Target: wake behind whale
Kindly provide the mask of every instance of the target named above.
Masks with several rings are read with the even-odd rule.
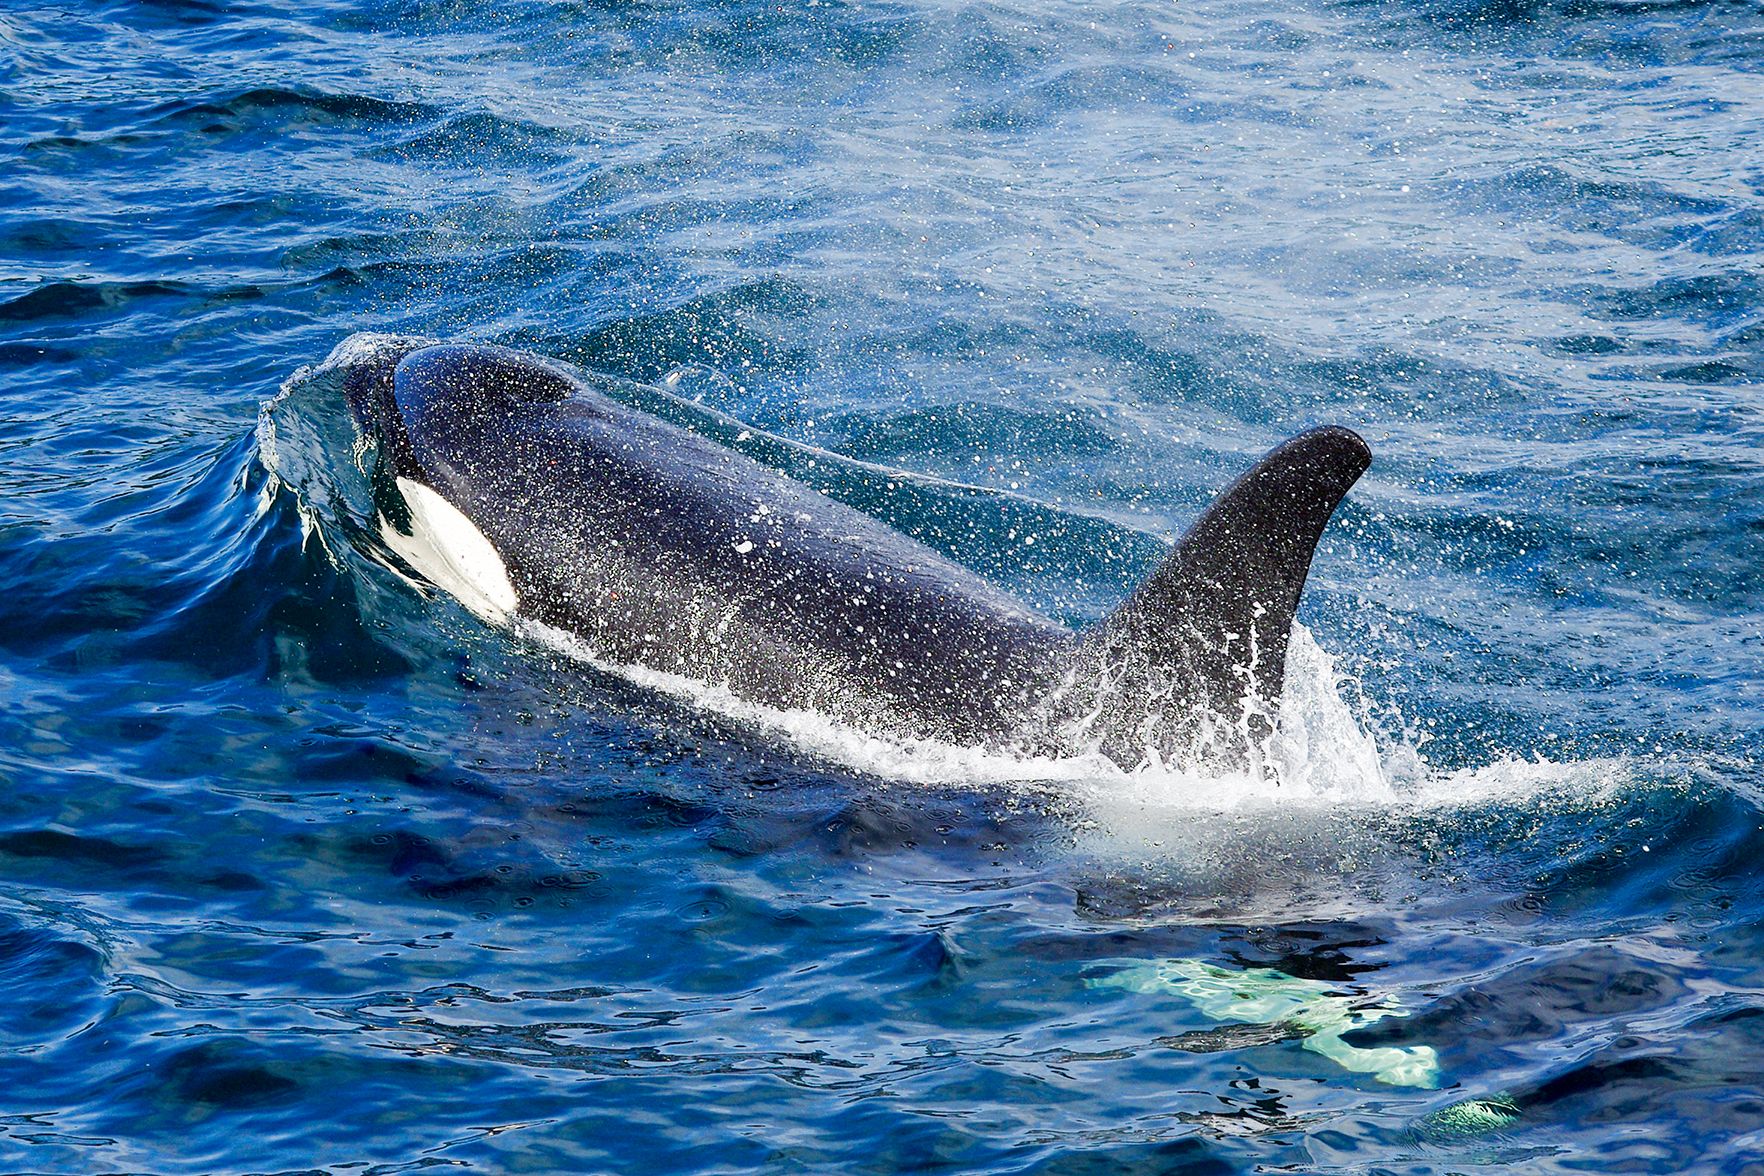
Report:
[[[1344,428],[1316,428],[1277,448],[1217,498],[1152,576],[1108,619],[1080,634],[1037,614],[931,548],[746,456],[612,400],[593,387],[595,377],[559,362],[495,347],[404,343],[334,353],[355,421],[374,450],[375,507],[385,542],[428,579],[489,620],[531,622],[573,635],[597,659],[708,684],[746,705],[823,714],[865,732],[1041,756],[1097,749],[1127,767],[1153,757],[1240,760],[1265,738],[1282,688],[1293,618],[1316,543],[1336,505],[1370,461],[1364,442]]]

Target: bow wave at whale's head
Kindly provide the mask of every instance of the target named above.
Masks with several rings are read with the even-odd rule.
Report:
[[[557,361],[488,345],[409,345],[367,353],[345,373],[344,389],[357,425],[378,451],[374,480],[382,537],[417,572],[493,622],[533,622],[570,633],[599,660],[707,682],[757,706],[813,710],[876,733],[1044,753],[1098,749],[1128,767],[1150,756],[1242,756],[1265,736],[1283,684],[1287,643],[1315,546],[1336,506],[1371,461],[1365,442],[1344,427],[1315,428],[1279,446],[1220,495],[1157,569],[1110,617],[1079,633],[1038,614],[926,545],[749,457],[606,396],[593,375]]]

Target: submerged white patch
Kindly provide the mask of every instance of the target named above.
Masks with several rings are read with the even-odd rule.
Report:
[[[433,489],[400,476],[395,482],[410,510],[411,532],[408,536],[383,523],[381,533],[389,546],[435,585],[451,594],[476,615],[493,622],[504,622],[518,605],[518,596],[508,578],[506,566],[487,538],[466,516]]]
[[[1269,968],[1226,969],[1197,959],[1174,958],[1152,962],[1126,961],[1121,971],[1087,982],[1092,986],[1116,987],[1139,993],[1170,993],[1185,999],[1204,1015],[1217,1021],[1287,1028],[1302,1038],[1302,1048],[1320,1054],[1350,1072],[1369,1074],[1385,1084],[1433,1089],[1439,1085],[1440,1069],[1436,1050],[1426,1045],[1360,1047],[1347,1043],[1344,1035],[1389,1017],[1403,1017],[1409,1014],[1389,995],[1362,996],[1343,991],[1340,985],[1303,979]]]

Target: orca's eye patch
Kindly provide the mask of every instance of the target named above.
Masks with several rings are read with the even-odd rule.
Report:
[[[567,374],[534,357],[496,347],[468,345],[441,345],[414,351],[399,363],[394,377],[397,401],[404,411],[421,408],[429,411],[444,405],[456,412],[483,412],[520,405],[561,403],[577,392],[577,385]]]

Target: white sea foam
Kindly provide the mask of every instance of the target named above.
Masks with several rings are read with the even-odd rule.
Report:
[[[1377,739],[1353,716],[1333,661],[1303,626],[1295,626],[1278,728],[1259,763],[1233,772],[1198,765],[1148,762],[1126,769],[1098,751],[1059,757],[1031,756],[861,730],[821,711],[768,707],[743,699],[727,686],[603,658],[572,634],[527,620],[516,625],[526,637],[606,672],[728,718],[864,774],[906,783],[973,788],[1024,786],[1077,798],[1094,828],[1125,839],[1119,848],[1159,846],[1164,830],[1187,829],[1195,814],[1267,808],[1324,812],[1344,807],[1441,809],[1544,797],[1587,800],[1602,794],[1626,778],[1625,762],[1611,759],[1565,763],[1514,760],[1449,772],[1433,771],[1410,742]]]

